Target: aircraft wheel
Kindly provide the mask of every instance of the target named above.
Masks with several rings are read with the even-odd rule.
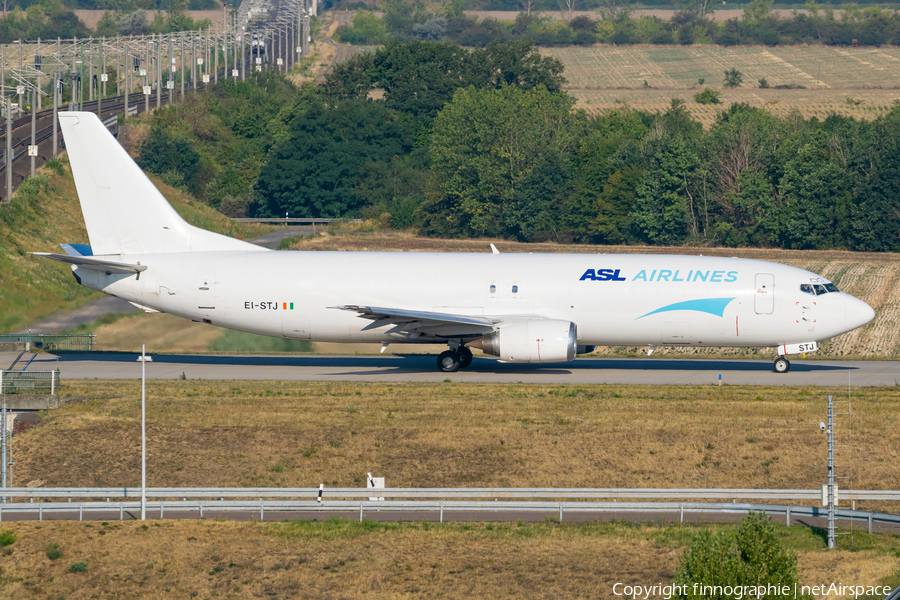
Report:
[[[438,356],[437,363],[440,371],[450,373],[458,371],[461,365],[460,356],[454,351],[449,350],[443,352]]]
[[[790,369],[790,363],[787,358],[783,357],[778,357],[774,362],[773,366],[773,370],[777,373],[787,373]]]
[[[464,346],[460,346],[457,352],[459,359],[459,368],[463,369],[468,367],[472,363],[473,355],[470,349]]]

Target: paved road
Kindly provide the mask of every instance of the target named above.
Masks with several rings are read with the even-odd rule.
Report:
[[[92,323],[109,314],[136,312],[140,310],[126,301],[110,296],[106,296],[90,302],[80,308],[68,313],[59,313],[15,333],[23,333],[30,331],[37,333],[53,334],[72,329],[81,325]]]
[[[724,384],[756,385],[893,386],[900,382],[900,361],[794,361],[788,374],[774,374],[769,360],[737,360],[637,358],[627,359],[583,358],[573,362],[547,365],[525,364],[502,364],[492,359],[477,357],[467,370],[452,374],[437,372],[435,357],[427,355],[357,356],[291,355],[154,355],[152,363],[147,364],[147,377],[153,379],[171,379],[180,378],[219,380],[311,380],[340,381],[441,382],[447,379],[455,382],[616,384],[638,384],[691,385],[717,383],[720,374]],[[135,354],[80,354],[38,355],[29,369],[35,370],[60,368],[63,379],[134,379],[140,377],[140,365]],[[0,364],[11,362],[16,354],[0,354]]]

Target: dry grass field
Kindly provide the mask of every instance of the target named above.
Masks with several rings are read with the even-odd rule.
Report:
[[[817,424],[824,419],[826,394],[846,399],[847,389],[714,386],[602,386],[462,384],[383,384],[265,381],[148,381],[148,486],[224,486],[355,487],[364,485],[367,471],[387,478],[388,487],[718,487],[810,489],[820,486],[825,475],[825,440]],[[14,484],[41,481],[49,487],[135,486],[140,482],[140,382],[68,381],[61,393],[70,404],[42,416],[40,426],[13,439]],[[900,387],[853,389],[852,456],[840,456],[842,469],[853,477],[853,489],[900,489],[900,451],[894,442],[900,423]],[[862,502],[857,508],[899,510],[896,506]]]
[[[824,439],[816,426],[824,411],[824,394],[844,391],[785,388],[605,386],[510,386],[479,384],[376,384],[194,381],[148,382],[148,486],[362,486],[367,471],[386,476],[388,486],[754,487],[803,488],[818,486],[825,470]],[[30,522],[1,524],[18,538],[0,553],[0,598],[362,598],[446,597],[451,598],[612,598],[613,583],[671,583],[681,553],[699,527],[661,523],[561,524],[549,520],[541,524],[316,522],[250,523],[163,520],[147,523]],[[70,404],[43,417],[40,426],[13,439],[14,485],[73,486],[136,485],[139,480],[139,383],[93,381],[69,383],[62,392]],[[820,530],[778,526],[779,535],[797,554],[800,583],[840,582],[897,584],[900,536],[857,534],[836,551],[826,551]],[[854,488],[897,488],[900,483],[900,458],[892,438],[900,423],[900,388],[854,390],[853,455],[839,464],[853,470]],[[46,550],[57,543],[63,556],[50,561]],[[858,509],[893,510],[897,508],[861,502]],[[85,572],[69,572],[75,562],[85,563]]]
[[[0,590],[1,598],[228,598],[418,598],[422,597],[507,599],[613,598],[612,586],[618,582],[647,584],[671,583],[680,555],[699,527],[629,525],[491,524],[366,523],[342,522],[241,523],[210,521],[176,521],[88,523],[68,522],[7,524],[18,538],[4,558]],[[806,585],[837,581],[872,585],[893,581],[900,541],[897,536],[860,536],[864,549],[826,551],[821,538],[807,529],[776,527],[785,544],[797,554],[799,582]],[[63,556],[49,561],[47,547],[57,543]],[[74,562],[86,565],[83,572],[69,572]]]
[[[578,106],[590,111],[600,111],[625,104],[643,110],[665,110],[673,97],[685,100],[693,115],[707,126],[714,120],[716,113],[732,103],[743,102],[763,107],[782,118],[797,110],[802,116],[823,118],[835,113],[869,120],[887,112],[900,97],[900,48],[846,48],[822,46],[802,47],[634,46],[595,48],[541,48],[542,55],[557,57],[565,64],[565,75],[569,83],[566,89],[578,99]],[[705,86],[721,90],[723,105],[714,106],[700,105],[693,101],[693,95]],[[742,71],[744,83],[740,88],[722,89],[724,71],[732,68]],[[772,89],[779,85],[802,86],[806,89]],[[759,89],[758,79],[768,80],[769,89]],[[704,85],[697,85],[700,78],[706,79]]]

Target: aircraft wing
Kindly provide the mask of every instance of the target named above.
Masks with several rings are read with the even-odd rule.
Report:
[[[139,273],[146,270],[147,266],[103,260],[86,256],[74,256],[42,252],[31,252],[32,255],[63,263],[74,265],[111,273]]]
[[[362,329],[363,331],[388,326],[393,327],[385,333],[400,333],[438,335],[484,335],[493,331],[496,322],[484,317],[460,315],[427,311],[351,305],[345,305],[332,308],[358,313],[360,317],[373,321]]]

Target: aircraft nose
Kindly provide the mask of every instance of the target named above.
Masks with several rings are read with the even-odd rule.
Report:
[[[848,331],[858,328],[872,321],[875,316],[875,312],[873,308],[863,301],[847,294],[845,307],[846,325]]]

